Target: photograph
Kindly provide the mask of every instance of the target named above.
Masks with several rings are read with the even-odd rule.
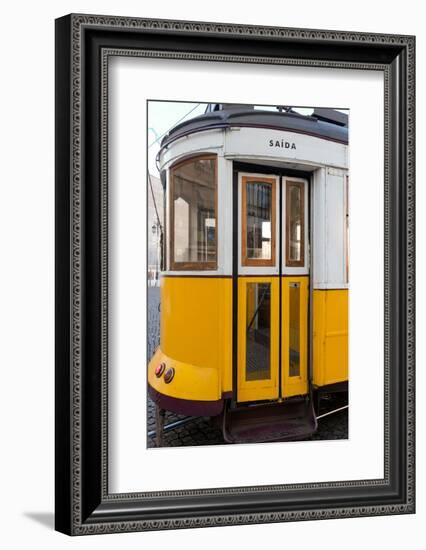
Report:
[[[147,448],[164,447],[348,439],[349,399],[349,366],[348,356],[350,287],[349,204],[349,109],[343,108],[147,100],[147,383]]]

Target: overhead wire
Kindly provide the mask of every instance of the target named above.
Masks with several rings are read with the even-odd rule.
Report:
[[[170,130],[172,128],[181,122],[190,114],[197,108],[202,104],[198,103],[188,112],[182,117],[178,120],[169,128],[162,134],[158,137],[150,144],[148,145],[148,149],[152,147],[154,145],[167,134]]]

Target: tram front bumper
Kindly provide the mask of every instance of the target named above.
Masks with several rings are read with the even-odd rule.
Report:
[[[215,416],[221,413],[223,409],[224,401],[221,394],[219,372],[215,369],[191,365],[177,361],[167,356],[158,348],[148,366],[148,390],[152,400],[161,408],[179,414],[194,416]],[[171,381],[167,383],[167,374],[172,368],[174,372]],[[163,364],[163,368],[157,368]]]

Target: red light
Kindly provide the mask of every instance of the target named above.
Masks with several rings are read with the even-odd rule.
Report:
[[[169,367],[165,373],[164,378],[165,383],[169,384],[173,379],[175,374],[175,371],[173,367]]]
[[[158,378],[161,377],[164,371],[166,366],[164,362],[158,365],[155,370],[155,374]]]

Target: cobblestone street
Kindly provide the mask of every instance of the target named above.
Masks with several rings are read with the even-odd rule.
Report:
[[[190,446],[224,444],[221,428],[210,418],[198,417],[183,425],[166,432],[164,436],[164,446]],[[309,439],[318,440],[347,439],[348,435],[348,409],[318,420],[318,431]],[[148,357],[152,356],[159,344],[160,296],[160,289],[156,287],[148,287]],[[155,407],[152,401],[148,398],[148,436],[147,447],[155,447]],[[185,417],[166,412],[165,426]],[[324,403],[324,410],[330,410],[340,406],[340,402],[331,400]]]

